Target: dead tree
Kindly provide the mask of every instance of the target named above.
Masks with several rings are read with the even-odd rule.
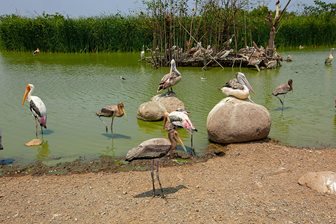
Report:
[[[280,10],[280,0],[277,0],[276,2],[276,6],[275,15],[273,19],[271,11],[266,18],[266,19],[268,22],[270,27],[270,31],[268,43],[266,50],[266,56],[272,58],[274,55],[275,47],[275,43],[274,43],[277,31],[279,27],[281,19],[287,8],[291,0],[288,0],[286,5],[283,10]]]

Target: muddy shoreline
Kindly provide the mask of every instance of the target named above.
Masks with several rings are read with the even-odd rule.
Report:
[[[112,173],[132,171],[140,171],[149,170],[149,162],[145,160],[139,161],[134,161],[130,163],[126,162],[123,158],[119,158],[108,156],[101,156],[98,158],[89,160],[81,157],[71,162],[61,162],[54,165],[47,165],[42,161],[37,161],[23,165],[14,164],[4,165],[0,165],[0,177],[11,177],[29,175],[37,176],[46,175],[66,175],[75,174],[92,173],[105,172]],[[184,152],[180,151],[176,154],[175,158],[161,158],[160,163],[160,167],[166,167],[187,165],[191,165],[196,163],[205,162],[213,158],[224,156],[230,145],[237,145],[241,144],[246,145],[260,143],[270,143],[276,146],[282,147],[297,148],[280,144],[279,142],[268,138],[263,140],[248,143],[244,143],[224,145],[212,143],[210,143],[206,149],[204,154],[200,156],[196,156],[192,157],[185,154]],[[327,149],[329,148],[309,148],[311,150],[320,150]],[[307,148],[301,148],[304,149],[309,149]]]

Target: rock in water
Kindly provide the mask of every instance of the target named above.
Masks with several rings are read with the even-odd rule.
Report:
[[[30,141],[25,143],[25,145],[29,147],[32,146],[36,146],[41,145],[43,141],[40,139],[34,139],[30,140]]]
[[[267,137],[270,131],[271,125],[271,119],[268,110],[263,106],[243,100],[240,100],[233,97],[227,97],[219,102],[209,113],[207,119],[207,128],[209,141],[210,140],[214,142],[223,144],[245,142],[263,139]]]
[[[325,193],[336,194],[336,173],[331,171],[322,171],[320,172],[309,172],[302,176],[298,181],[299,184],[302,185],[306,186],[317,191],[321,193]]]
[[[137,114],[137,118],[146,121],[158,121],[163,119],[164,113],[166,111],[169,113],[178,109],[178,108],[185,109],[184,104],[181,100],[174,96],[157,95],[153,97],[152,97],[151,101],[146,102],[141,104],[138,109]]]
[[[174,95],[167,96],[163,95],[157,95],[153,97],[152,98],[151,100],[155,102],[159,102],[162,106],[163,105],[167,112],[169,113],[176,110],[180,108],[183,109],[185,109],[184,103]]]
[[[165,109],[160,103],[152,101],[147,101],[149,102],[142,103],[139,107],[137,113],[137,118],[146,121],[158,121],[162,119],[165,111]]]

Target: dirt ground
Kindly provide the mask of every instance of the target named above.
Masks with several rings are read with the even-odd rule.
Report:
[[[289,223],[336,223],[336,195],[324,194],[319,193],[307,187],[298,184],[298,179],[304,174],[311,171],[336,171],[336,148],[323,150],[291,148],[267,141],[254,143],[238,144],[232,144],[221,147],[211,146],[218,156],[208,159],[200,159],[192,161],[178,160],[180,162],[164,162],[164,166],[160,170],[160,178],[167,198],[152,197],[152,190],[150,172],[144,169],[143,163],[133,164],[133,169],[120,162],[107,162],[98,167],[96,162],[87,163],[76,171],[64,165],[65,172],[58,168],[53,171],[42,166],[12,170],[3,170],[4,177],[0,177],[0,223]]]

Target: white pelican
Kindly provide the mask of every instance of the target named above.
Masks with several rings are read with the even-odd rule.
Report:
[[[27,100],[29,102],[30,110],[35,119],[36,135],[37,138],[38,136],[38,123],[40,124],[42,137],[43,137],[43,131],[42,127],[47,128],[46,123],[47,125],[47,110],[45,105],[41,99],[37,96],[32,96],[34,89],[35,88],[33,84],[28,84],[26,87],[25,92],[23,96],[22,102],[22,106],[23,106],[25,101]]]
[[[106,132],[108,132],[108,128],[106,124],[105,124],[103,120],[101,120],[101,117],[112,117],[111,126],[111,133],[113,133],[113,123],[114,117],[121,117],[126,113],[124,108],[124,104],[121,102],[116,105],[108,105],[104,107],[98,111],[97,110],[96,114],[99,118],[105,125],[106,129]]]
[[[293,91],[293,85],[292,87],[293,81],[292,79],[289,79],[287,83],[281,84],[274,89],[272,93],[272,95],[277,97],[278,98],[282,105],[282,109],[283,111],[284,102],[284,98],[282,101],[279,96],[280,95],[284,95],[285,98],[285,96],[289,91]]]
[[[39,48],[37,48],[37,49],[33,51],[33,55],[39,54],[40,52]]]
[[[130,162],[134,160],[152,160],[151,167],[151,174],[153,190],[153,197],[155,197],[154,171],[154,164],[156,164],[156,177],[159,183],[160,188],[161,192],[161,197],[164,198],[164,195],[161,183],[159,177],[159,161],[158,159],[163,157],[169,154],[176,149],[177,141],[183,144],[181,140],[178,135],[178,132],[174,128],[168,129],[168,139],[164,138],[153,138],[145,141],[136,147],[129,150],[126,156],[126,161]]]
[[[172,124],[173,126],[183,128],[189,132],[191,136],[191,147],[193,150],[193,133],[196,132],[197,132],[197,130],[193,125],[188,115],[188,113],[186,110],[182,109],[177,109],[177,110],[170,113],[165,113],[165,116],[167,116]]]
[[[176,63],[174,59],[172,59],[170,63],[171,63],[171,65],[170,72],[165,75],[164,75],[159,84],[159,86],[157,90],[157,92],[161,92],[160,91],[168,88],[168,96],[170,93],[174,93],[172,87],[178,83],[181,79],[182,78],[181,73],[177,70],[176,65]],[[170,91],[169,89],[170,87]]]
[[[245,99],[249,98],[250,92],[254,92],[253,88],[252,87],[248,81],[243,73],[239,72],[236,74],[236,78],[234,79],[229,80],[221,89],[222,92],[228,96],[233,96],[239,99]]]
[[[333,56],[333,52],[334,48],[331,48],[328,56],[325,60],[325,65],[331,65],[334,57]]]

